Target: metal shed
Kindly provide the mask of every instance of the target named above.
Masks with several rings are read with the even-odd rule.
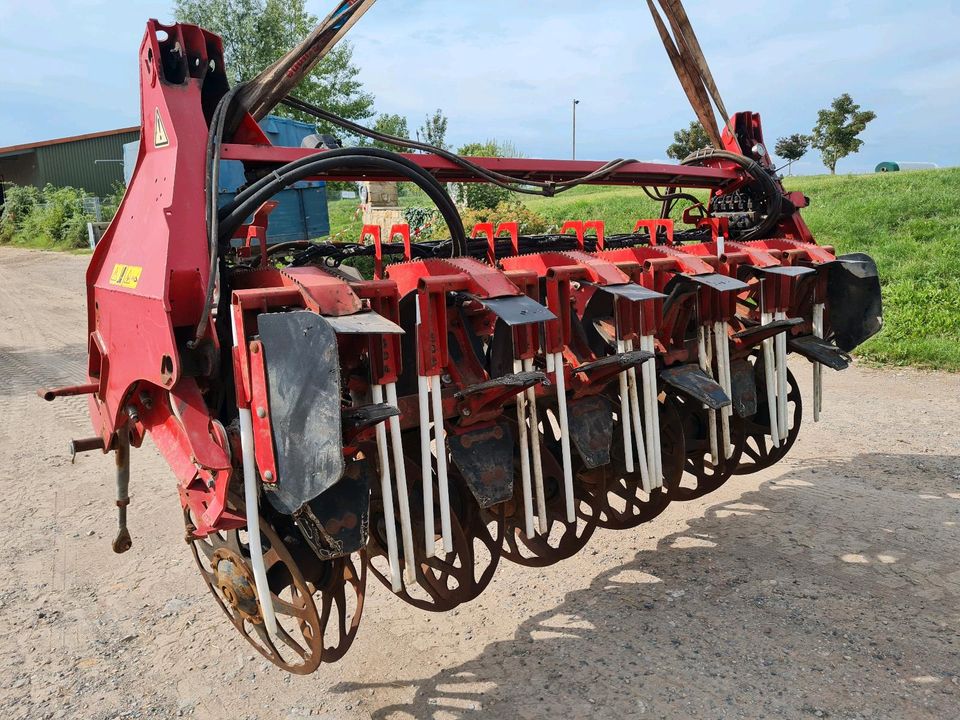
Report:
[[[103,197],[111,193],[117,183],[123,183],[123,145],[139,138],[139,126],[113,130],[0,148],[0,182],[41,187],[48,184],[81,188],[91,195]]]

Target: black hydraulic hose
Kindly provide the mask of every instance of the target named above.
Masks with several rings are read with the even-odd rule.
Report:
[[[437,181],[435,177],[423,168],[397,153],[377,148],[342,148],[325,151],[321,154],[307,156],[291,162],[281,167],[239,191],[235,198],[219,209],[222,216],[231,212],[250,194],[257,192],[268,184],[278,175],[284,175],[313,162],[320,158],[351,156],[359,156],[378,157],[400,163],[432,185],[440,192],[446,192],[442,185]]]
[[[631,159],[619,159],[611,161],[583,177],[564,181],[539,181],[511,176],[489,170],[459,155],[435,146],[375,131],[350,121],[297,98],[289,96],[281,102],[292,108],[339,126],[353,133],[396,146],[434,154],[452,162],[479,178],[513,192],[534,195],[553,196],[582,184],[601,180],[614,174],[624,166],[638,161]]]
[[[206,220],[209,250],[208,282],[201,314],[192,340],[188,341],[188,347],[195,348],[205,333],[212,305],[219,252],[218,233],[218,202],[221,146],[227,112],[238,92],[244,86],[240,84],[228,91],[219,101],[211,118],[206,155]]]
[[[738,235],[737,239],[743,241],[762,238],[774,228],[779,221],[783,205],[783,194],[780,188],[764,167],[754,160],[738,153],[710,148],[695,152],[682,161],[680,165],[698,165],[710,160],[717,159],[729,160],[737,164],[759,185],[766,196],[768,202],[767,213],[763,221]]]
[[[465,255],[467,248],[467,240],[461,219],[451,198],[446,192],[396,160],[348,152],[332,156],[336,151],[328,151],[306,163],[301,163],[293,170],[285,173],[283,168],[268,177],[268,181],[257,188],[255,192],[245,193],[243,200],[220,220],[220,240],[228,240],[248,216],[267,200],[285,187],[308,177],[344,169],[373,169],[384,170],[392,174],[405,177],[422,189],[438,208],[451,234],[453,256]]]

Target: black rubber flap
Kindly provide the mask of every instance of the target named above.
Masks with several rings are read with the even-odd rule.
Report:
[[[339,481],[344,471],[341,429],[341,392],[336,334],[324,318],[312,312],[297,311],[286,313],[269,313],[258,316],[260,337],[264,352],[270,413],[278,471],[277,483],[266,493],[272,505],[281,512],[291,514]]]
[[[837,371],[844,370],[849,366],[850,358],[845,353],[828,341],[818,338],[812,335],[808,335],[788,339],[788,348],[793,351],[814,362],[818,362]]]
[[[834,342],[841,350],[849,352],[880,331],[883,325],[883,313],[880,282],[875,262],[867,254],[857,253],[838,257],[838,262],[830,266],[828,278],[829,322]]]
[[[613,428],[612,404],[603,396],[593,396],[568,402],[568,413],[571,439],[587,468],[592,469],[611,463],[610,451]]]
[[[494,425],[458,433],[447,433],[447,445],[454,462],[481,508],[488,508],[511,499],[513,495],[514,461],[514,441],[507,423],[502,422]]]
[[[698,366],[691,364],[686,364],[662,370],[660,376],[664,381],[684,394],[706,405],[709,409],[718,410],[732,403],[727,396],[720,385],[708,377]]]
[[[543,305],[524,295],[496,298],[482,298],[471,296],[507,324],[511,326],[550,321],[556,319],[555,315]]]

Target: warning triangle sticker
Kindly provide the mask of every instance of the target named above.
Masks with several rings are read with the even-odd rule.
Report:
[[[154,141],[155,148],[160,148],[169,145],[169,138],[164,128],[160,113],[158,108],[155,109],[155,118]]]

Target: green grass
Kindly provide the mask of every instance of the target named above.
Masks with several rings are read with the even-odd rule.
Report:
[[[960,257],[960,169],[855,176],[788,178],[788,189],[802,191],[811,198],[811,206],[802,212],[818,243],[836,246],[838,253],[867,252],[877,261],[883,288],[885,320],[884,330],[857,350],[860,357],[886,364],[905,365],[960,371],[960,274],[955,263]]]

